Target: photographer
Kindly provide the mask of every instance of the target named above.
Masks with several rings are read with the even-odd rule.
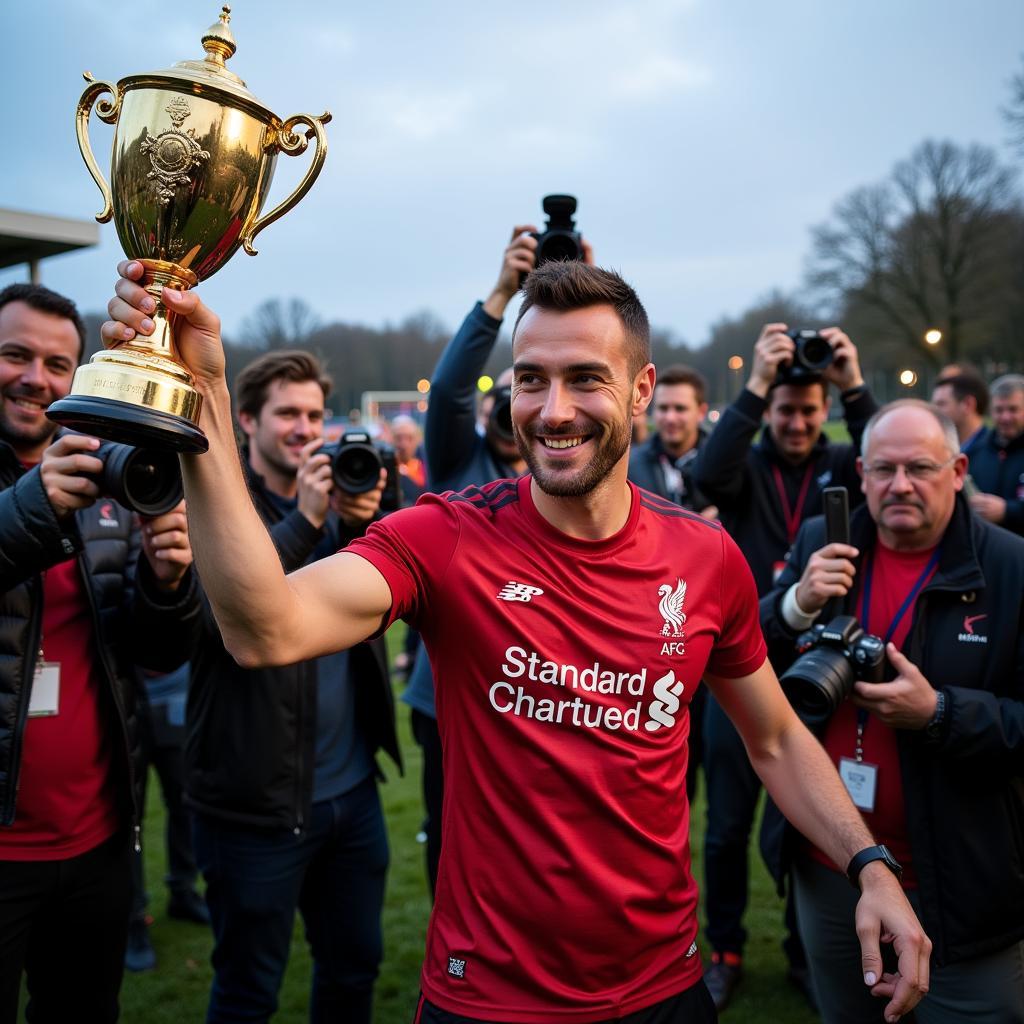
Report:
[[[510,243],[506,246],[499,277],[487,299],[475,305],[441,356],[432,378],[425,430],[426,473],[434,494],[522,475],[526,468],[512,435],[510,414],[512,370],[505,370],[477,408],[477,384],[495,344],[507,306],[520,289],[523,276],[533,270],[538,243],[534,225],[514,226]],[[423,785],[426,816],[424,828],[427,838],[426,861],[431,893],[435,890],[441,845],[441,824],[443,779],[432,673],[425,651],[421,647],[401,699],[412,708],[412,731],[423,752]],[[585,262],[593,263],[592,247],[581,239]]]
[[[794,640],[833,599],[867,631],[883,640],[889,668],[885,682],[865,683],[839,650],[827,656],[836,671],[821,673],[802,661],[790,671],[837,705],[818,732],[875,838],[889,847],[902,868],[902,883],[934,943],[930,991],[915,1011],[920,1024],[961,1021],[1007,1024],[1024,1021],[1024,759],[1024,541],[972,515],[962,492],[967,462],[952,422],[923,402],[907,400],[886,405],[867,425],[859,467],[866,503],[851,516],[851,545],[826,544],[822,518],[806,522],[776,588],[761,601],[762,623],[774,665],[782,669],[795,660]],[[854,895],[842,873],[811,844],[783,840],[779,829],[774,844],[777,871],[793,862],[797,909],[825,1023],[878,1021],[877,1007],[860,996],[860,952],[840,934],[852,920]]]
[[[697,457],[694,483],[719,509],[720,518],[749,563],[760,595],[769,591],[803,520],[821,511],[821,490],[830,485],[843,485],[856,494],[855,447],[865,423],[877,407],[862,379],[856,348],[846,334],[834,326],[811,334],[811,344],[818,347],[810,368],[800,362],[797,341],[782,322],[765,325],[754,348],[751,375],[744,390],[726,410]],[[709,799],[705,854],[707,935],[715,950],[707,981],[719,1008],[725,1007],[742,975],[742,956],[746,935],[742,922],[748,888],[747,853],[760,787],[737,732],[717,703],[709,699],[705,722],[705,776]],[[789,934],[784,943],[791,981],[808,995],[806,964],[790,902],[785,915]],[[830,383],[840,391],[844,417],[855,446],[831,444],[822,431],[828,416]],[[764,430],[759,443],[752,443],[763,423]]]
[[[225,649],[217,622],[207,606],[204,643],[194,663],[187,713],[186,801],[195,813],[194,853],[205,880],[215,939],[208,1022],[267,1020],[275,1013],[298,907],[303,916],[314,962],[310,1013],[313,1020],[341,1019],[370,1024],[373,990],[382,953],[380,920],[389,853],[377,785],[376,751],[383,749],[400,765],[392,701],[381,639],[328,657],[257,669],[240,667]],[[277,350],[254,361],[239,374],[235,388],[238,423],[247,440],[242,453],[250,493],[284,568],[290,571],[335,553],[376,517],[383,487],[353,496],[332,485],[331,458],[318,450],[322,443],[325,398],[331,383],[311,353]]]
[[[3,624],[3,656],[0,660],[0,1021],[16,1020],[23,971],[29,996],[26,1018],[44,1024],[73,1020],[116,1021],[129,919],[131,849],[138,848],[142,813],[134,663],[167,671],[186,658],[197,640],[199,609],[183,506],[139,523],[130,511],[103,495],[95,476],[104,472],[97,438],[57,431],[44,412],[53,401],[67,395],[84,348],[84,327],[73,302],[39,285],[12,285],[0,292],[0,613]]]

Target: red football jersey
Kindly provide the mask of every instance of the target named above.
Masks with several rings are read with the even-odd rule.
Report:
[[[392,589],[391,619],[402,617],[421,631],[433,667],[445,774],[443,852],[421,983],[427,998],[448,1012],[512,1022],[590,1022],[634,1012],[685,989],[699,978],[697,891],[690,869],[689,812],[685,790],[689,703],[705,671],[732,679],[751,673],[765,661],[754,582],[741,553],[720,526],[634,487],[629,521],[614,536],[598,542],[573,539],[546,522],[533,505],[529,477],[422,499],[415,508],[394,513],[347,548],[375,564]]]

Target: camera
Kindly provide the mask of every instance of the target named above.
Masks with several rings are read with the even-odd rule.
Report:
[[[785,332],[795,343],[794,356],[792,360],[782,365],[779,370],[779,381],[786,383],[799,383],[818,379],[820,375],[833,361],[834,355],[829,341],[816,331],[811,329],[791,329]]]
[[[826,624],[817,624],[799,636],[796,643],[800,656],[780,677],[780,683],[786,696],[805,724],[813,727],[824,723],[852,690],[855,681],[880,682],[884,680],[887,665],[884,641],[879,637],[865,632],[854,616],[839,615]]]
[[[514,438],[511,415],[511,398],[512,390],[511,385],[495,386],[487,392],[485,397],[493,397],[494,403],[488,416],[488,429],[503,441],[512,442]]]
[[[395,511],[402,506],[402,493],[396,453],[391,445],[381,442],[375,442],[366,431],[347,431],[336,445],[324,445],[322,451],[331,458],[332,476],[335,484],[340,490],[352,495],[367,493],[377,486],[381,469],[388,471],[380,507],[383,512]]]
[[[573,216],[577,208],[577,201],[574,196],[557,194],[544,196],[542,201],[543,209],[548,218],[544,232],[532,234],[538,243],[535,256],[535,267],[550,261],[565,261],[582,260],[584,256],[581,235],[575,228]]]
[[[112,499],[130,511],[149,517],[158,516],[170,511],[183,499],[183,487],[177,453],[136,447],[107,440],[92,454],[103,461],[103,468],[98,474],[85,474],[97,483],[102,494]]]

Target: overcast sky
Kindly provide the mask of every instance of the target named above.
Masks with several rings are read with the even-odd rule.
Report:
[[[319,180],[296,210],[261,234],[255,259],[240,252],[201,289],[230,334],[239,330],[247,312],[268,297],[302,297],[322,319],[381,325],[427,308],[452,328],[493,283],[511,225],[541,219],[540,196],[561,190],[579,197],[578,223],[604,265],[617,268],[636,286],[654,322],[699,345],[716,319],[737,313],[774,286],[794,288],[801,280],[811,227],[850,189],[881,179],[925,137],[991,144],[1010,161],[1000,114],[1024,47],[1024,4],[1019,0],[774,0],[521,1],[511,4],[435,0],[349,4],[235,0],[231,21],[239,50],[229,65],[264,104],[282,116],[331,110],[328,159]],[[2,6],[0,53],[4,67],[0,104],[5,135],[0,206],[87,220],[100,208],[100,197],[77,151],[73,117],[85,69],[111,81],[203,56],[198,38],[220,11],[215,2],[43,0]],[[98,248],[44,262],[43,280],[90,311],[104,308],[121,251],[110,223]],[[298,179],[307,158],[280,158],[272,194],[282,197]],[[92,118],[93,149],[107,167],[113,129]],[[18,269],[0,271],[0,285],[26,276]]]

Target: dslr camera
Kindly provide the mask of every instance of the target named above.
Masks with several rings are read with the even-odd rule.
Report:
[[[780,383],[788,383],[799,384],[819,379],[822,372],[833,362],[834,356],[832,348],[827,339],[813,329],[791,329],[785,332],[794,341],[795,347],[793,359],[780,366],[778,377]]]
[[[817,624],[797,637],[796,645],[801,656],[779,677],[785,695],[806,725],[813,727],[823,724],[852,690],[855,681],[880,682],[884,680],[887,667],[884,641],[879,637],[865,632],[855,617],[847,615],[834,616],[828,624]]]
[[[531,233],[538,243],[535,255],[536,268],[549,261],[575,261],[582,260],[584,255],[580,232],[576,231],[573,216],[577,208],[577,201],[574,196],[558,194],[544,196],[542,201],[543,209],[548,218],[543,233]]]
[[[92,454],[103,461],[103,468],[98,474],[84,474],[97,483],[103,495],[112,499],[130,511],[149,517],[162,515],[174,508],[183,498],[183,487],[177,453],[136,447],[107,440]]]
[[[388,471],[380,506],[381,512],[393,512],[402,506],[402,493],[396,453],[392,446],[383,442],[375,442],[366,431],[346,431],[336,445],[325,445],[321,450],[331,458],[332,475],[335,486],[345,493],[357,495],[369,492],[377,486],[381,469]]]

